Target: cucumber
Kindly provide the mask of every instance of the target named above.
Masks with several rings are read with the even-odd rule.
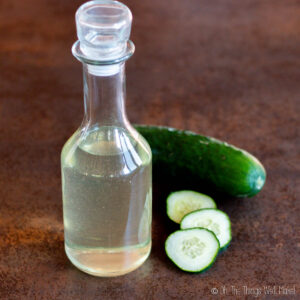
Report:
[[[254,156],[245,151],[213,138],[204,136],[188,131],[184,131],[166,127],[157,126],[137,125],[136,128],[150,144],[153,156],[154,168],[158,168],[160,173],[167,170],[167,175],[177,177],[183,174],[180,178],[195,178],[198,183],[202,182],[213,187],[213,189],[235,197],[251,197],[258,193],[262,188],[265,182],[266,174],[264,167]]]
[[[181,191],[174,192],[169,195],[167,199],[167,214],[172,221],[179,223],[185,215],[193,211],[198,210],[204,208],[216,208],[216,204],[212,198],[206,195],[197,192],[185,190]]]
[[[197,228],[198,227],[206,228],[214,233],[219,241],[220,245],[220,250],[224,250],[229,244],[231,240],[231,224],[228,215],[220,210],[216,209],[202,209],[195,211],[188,214],[182,219],[180,226],[181,229]]]
[[[192,229],[180,230],[173,233],[168,237],[165,243],[165,248],[167,256],[181,269],[188,272],[202,272],[208,269],[214,262],[216,258],[219,251],[219,242],[214,233],[206,229],[200,228],[194,228]]]

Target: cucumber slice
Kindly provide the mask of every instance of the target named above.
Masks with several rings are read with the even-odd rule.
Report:
[[[216,204],[212,198],[206,195],[192,191],[185,190],[181,191],[174,192],[169,195],[167,199],[167,214],[172,221],[179,223],[185,215],[193,211],[205,208],[216,208]]]
[[[231,240],[231,225],[230,220],[227,214],[217,209],[202,209],[190,213],[183,218],[180,225],[181,229],[201,227],[205,228],[214,232],[220,243],[220,250],[225,249],[229,244]]]
[[[206,229],[202,228],[194,228],[192,229],[180,230],[173,233],[168,237],[165,243],[165,248],[167,256],[181,269],[188,272],[202,272],[210,267],[214,262],[219,251],[219,242],[214,233]]]

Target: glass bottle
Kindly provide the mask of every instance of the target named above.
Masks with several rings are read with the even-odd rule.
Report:
[[[118,276],[129,272],[140,266],[148,257],[151,247],[152,193],[152,157],[150,147],[143,137],[132,127],[127,118],[124,104],[125,90],[124,62],[134,53],[134,45],[129,39],[132,17],[130,10],[120,2],[107,0],[85,2],[77,11],[76,20],[78,40],[73,46],[72,51],[75,57],[83,63],[84,83],[84,118],[80,127],[64,145],[61,156],[65,250],[70,261],[78,268],[87,273],[98,276]]]

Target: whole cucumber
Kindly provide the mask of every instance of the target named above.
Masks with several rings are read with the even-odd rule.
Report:
[[[211,137],[203,136],[190,131],[185,131],[167,127],[159,126],[137,125],[135,127],[139,132],[148,142],[152,150],[154,167],[158,168],[167,169],[169,174],[175,176],[182,173],[187,174],[207,183],[219,191],[235,197],[251,197],[258,193],[262,188],[266,179],[266,172],[259,160],[249,153],[243,150]]]

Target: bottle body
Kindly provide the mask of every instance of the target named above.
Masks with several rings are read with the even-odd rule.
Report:
[[[134,45],[129,39],[132,17],[130,10],[121,2],[109,0],[96,0],[84,3],[76,12],[76,21],[78,41],[72,47],[73,54],[83,64],[84,108],[84,118],[81,126],[66,143],[62,151],[61,160],[65,246],[66,254],[73,264],[84,272],[98,276],[116,276],[128,273],[141,265],[149,255],[151,247],[152,193],[152,157],[149,145],[139,133],[130,125],[125,112],[125,61],[134,53]]]
[[[63,193],[63,203],[65,238],[65,248],[68,257],[78,268],[88,273],[99,276],[115,276],[127,273],[135,269],[143,263],[149,255],[151,247],[152,189],[151,151],[147,143],[132,127],[101,126],[97,125],[90,127],[84,127],[77,130],[64,146],[61,158]]]

